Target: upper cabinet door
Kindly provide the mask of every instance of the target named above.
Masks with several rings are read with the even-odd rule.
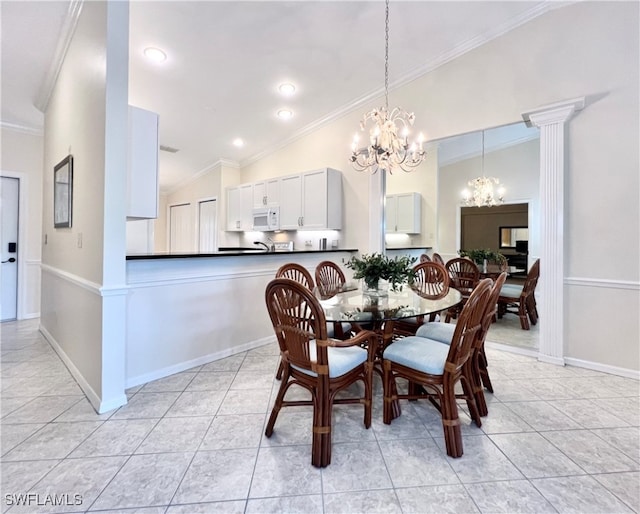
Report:
[[[421,232],[421,198],[420,193],[408,193],[389,195],[386,199],[386,233],[392,233],[417,234]]]
[[[397,232],[397,197],[393,195],[386,196],[385,215],[385,221],[386,219],[385,228],[387,233],[393,233]]]
[[[327,190],[327,177],[326,170],[309,171],[302,175],[303,203],[303,212],[302,227],[305,229],[317,229],[326,228],[327,224],[327,209],[328,205]]]
[[[281,230],[296,230],[301,228],[302,210],[302,179],[301,175],[294,175],[280,178],[280,197],[282,200],[280,203],[280,226]]]
[[[159,194],[158,173],[158,153],[159,149],[158,130],[159,116],[155,113],[135,107],[129,106],[129,116],[127,188],[127,219],[145,219],[158,217],[158,198]]]

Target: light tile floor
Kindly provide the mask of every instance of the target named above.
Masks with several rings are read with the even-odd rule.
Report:
[[[37,330],[38,320],[2,324],[1,361],[1,430],[2,512],[19,513],[55,512],[186,513],[254,513],[277,512],[327,513],[473,512],[492,513],[619,513],[640,511],[640,425],[639,382],[580,368],[548,365],[529,357],[489,349],[490,370],[496,393],[488,394],[489,414],[478,429],[463,411],[464,456],[456,460],[446,456],[439,415],[428,402],[403,403],[403,415],[388,426],[382,424],[380,386],[378,379],[373,426],[367,431],[362,425],[362,407],[346,405],[335,407],[332,464],[321,471],[310,466],[311,412],[307,407],[283,409],[270,440],[263,436],[264,426],[278,383],[273,379],[278,359],[275,344],[208,364],[127,391],[130,403],[115,411],[97,416],[56,354]],[[30,506],[15,505],[20,494],[33,493]],[[51,506],[55,494],[67,505]]]

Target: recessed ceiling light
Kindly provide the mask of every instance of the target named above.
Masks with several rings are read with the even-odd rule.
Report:
[[[293,95],[296,89],[295,85],[294,85],[290,83],[283,83],[278,86],[278,91],[284,96],[289,96]]]
[[[167,56],[165,52],[158,48],[153,47],[149,47],[144,50],[144,55],[149,59],[156,62],[162,62],[166,60]]]
[[[293,111],[292,111],[288,109],[280,109],[277,113],[277,115],[280,119],[287,120],[293,117]]]
[[[241,138],[237,138],[233,140],[232,144],[237,147],[240,148],[244,146],[244,142]]]

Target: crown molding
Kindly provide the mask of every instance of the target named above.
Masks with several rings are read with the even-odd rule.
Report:
[[[240,169],[240,164],[236,161],[225,159],[220,159],[215,162],[206,166],[195,174],[180,181],[166,189],[161,191],[161,194],[167,196],[172,194],[183,188],[218,167],[224,166],[229,168]]]
[[[34,106],[42,112],[46,111],[49,101],[61,69],[70,44],[74,35],[80,14],[83,6],[84,0],[71,0],[65,18],[63,22],[53,58],[48,71],[38,93]]]
[[[450,51],[446,52],[431,60],[413,69],[398,79],[390,83],[389,87],[390,91],[397,89],[415,80],[453,60],[487,43],[548,12],[573,3],[573,1],[560,2],[552,1],[546,1],[536,5],[530,9],[478,36],[461,43]],[[380,87],[367,93],[360,97],[305,126],[288,138],[270,147],[266,150],[259,152],[240,162],[242,167],[252,164],[326,125],[358,109],[384,94],[384,88]]]
[[[44,135],[44,131],[42,127],[34,127],[22,125],[1,121],[0,122],[0,128],[20,133],[42,137]]]

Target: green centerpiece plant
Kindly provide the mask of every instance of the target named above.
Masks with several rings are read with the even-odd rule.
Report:
[[[350,261],[346,263],[346,266],[354,271],[353,279],[363,279],[368,290],[378,290],[381,280],[387,281],[393,291],[402,290],[403,285],[412,282],[415,276],[413,265],[417,259],[409,256],[396,257],[392,259],[385,255],[379,253],[363,254],[360,258],[353,256]]]
[[[498,252],[495,252],[489,249],[482,249],[462,250],[457,251],[461,258],[462,257],[467,257],[474,261],[477,265],[483,265],[484,261],[497,263],[498,264],[502,264],[506,263],[506,257],[502,254]]]

